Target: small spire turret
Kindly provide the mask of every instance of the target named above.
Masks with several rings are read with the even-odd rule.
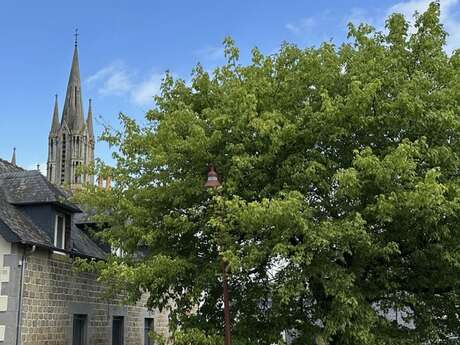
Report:
[[[86,124],[88,135],[90,138],[94,138],[93,120],[92,105],[92,100],[90,97],[89,102],[88,114]]]
[[[14,146],[13,151],[11,162],[11,164],[16,165],[14,166],[18,165],[16,163],[16,149]]]
[[[60,126],[59,121],[59,115],[58,100],[58,96],[56,93],[55,97],[55,101],[53,114],[52,119],[52,124],[50,132],[50,136],[56,136]]]

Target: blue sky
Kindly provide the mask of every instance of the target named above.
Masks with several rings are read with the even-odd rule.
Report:
[[[93,99],[93,110],[96,117],[96,132],[100,134],[102,121],[117,126],[116,116],[121,111],[142,121],[143,115],[153,104],[152,97],[158,90],[162,74],[167,70],[187,80],[194,65],[199,61],[209,70],[224,62],[221,42],[226,35],[232,36],[241,50],[242,60],[246,61],[252,47],[256,46],[267,54],[276,51],[283,41],[294,42],[301,46],[311,46],[330,39],[339,44],[346,38],[346,22],[369,22],[380,29],[388,13],[398,11],[408,15],[426,8],[428,0],[367,0],[291,1],[259,0],[151,1],[143,0],[121,1],[117,0],[33,1],[1,0],[0,8],[0,158],[10,159],[13,147],[17,147],[18,165],[32,169],[38,162],[44,169],[47,156],[47,138],[50,125],[54,94],[58,93],[61,111],[72,56],[74,27],[78,26],[80,34],[79,41],[80,66],[86,110],[88,97]],[[448,49],[460,46],[460,0],[441,0],[443,15],[442,19],[451,34]],[[106,159],[110,156],[106,145],[97,144],[96,155]]]

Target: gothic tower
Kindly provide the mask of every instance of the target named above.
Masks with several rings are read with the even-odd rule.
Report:
[[[51,127],[49,135],[49,144],[47,168],[47,177],[49,181],[57,185],[64,186],[68,186],[73,190],[87,183],[94,184],[94,176],[78,173],[80,166],[85,166],[94,162],[94,149],[95,143],[93,129],[92,109],[91,100],[89,100],[89,107],[86,121],[84,120],[78,56],[78,51],[77,42],[75,42],[75,46],[70,74],[61,121],[59,121],[59,111],[57,95],[55,101]]]

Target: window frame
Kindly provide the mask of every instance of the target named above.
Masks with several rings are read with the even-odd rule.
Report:
[[[113,345],[117,345],[119,344],[124,345],[125,343],[125,317],[120,315],[114,315],[112,318],[112,339],[111,344]],[[121,339],[117,339],[117,342],[115,342],[114,333],[115,330],[114,327],[116,321],[119,321],[120,326],[119,333],[121,333]]]
[[[149,337],[148,338],[148,333],[149,333],[154,330],[154,323],[155,325],[154,318],[152,317],[148,317],[144,318],[144,345],[154,345],[154,340]]]
[[[72,329],[72,345],[79,345],[84,344],[82,345],[87,345],[88,339],[88,315],[86,314],[73,314]],[[82,342],[76,343],[76,339],[74,338],[76,331],[75,333],[76,320],[84,321],[83,322],[83,327],[80,334],[82,334]]]
[[[66,250],[66,218],[65,214],[61,213],[56,213],[55,219],[54,236],[54,247],[62,250]],[[58,235],[58,231],[59,217],[61,217],[63,221],[62,222],[62,247],[58,247],[57,243]]]

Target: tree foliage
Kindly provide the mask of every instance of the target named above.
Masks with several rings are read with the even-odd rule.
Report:
[[[151,308],[173,306],[171,322],[179,343],[214,344],[222,343],[222,260],[229,262],[234,344],[278,344],[282,330],[295,329],[300,343],[308,344],[318,335],[332,344],[447,344],[450,336],[460,336],[459,296],[460,274],[460,53],[445,54],[446,34],[440,22],[439,3],[434,2],[425,13],[417,15],[413,32],[403,16],[395,13],[387,19],[385,32],[378,32],[368,25],[349,26],[349,41],[339,47],[325,42],[320,47],[302,49],[286,42],[276,54],[267,56],[254,48],[250,64],[240,64],[239,52],[230,38],[225,39],[226,64],[209,74],[198,64],[190,84],[166,74],[155,108],[147,112],[144,126],[121,114],[122,130],[107,130],[102,138],[115,147],[115,167],[98,166],[113,179],[113,187],[109,192],[90,187],[78,196],[79,201],[99,211],[94,220],[106,224],[103,239],[124,251],[123,258],[114,257],[98,265],[101,278],[117,289],[125,289],[134,301],[147,291]],[[203,187],[210,164],[215,166],[223,184],[221,189],[207,192]]]

